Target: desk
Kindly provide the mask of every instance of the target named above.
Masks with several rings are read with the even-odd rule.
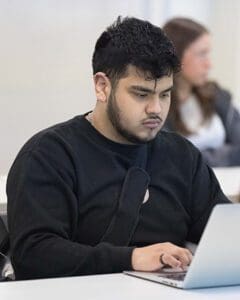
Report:
[[[227,287],[221,288],[202,289],[190,290],[185,291],[169,287],[156,283],[132,277],[122,274],[111,274],[107,275],[100,275],[76,277],[55,279],[50,279],[10,282],[0,282],[0,300],[32,300],[55,299],[59,300],[74,299],[93,300],[97,299],[102,300],[136,300],[158,299],[167,300],[171,299],[178,300],[194,300],[198,299],[213,300],[219,300],[223,299],[230,300],[240,300],[240,286]]]
[[[0,213],[1,215],[5,215],[7,210],[7,203],[6,186],[7,176],[0,176]]]
[[[222,189],[226,196],[228,196],[231,200],[235,201],[239,201],[240,187],[240,167],[232,167],[230,168],[213,168],[213,170],[215,174],[218,179]]]

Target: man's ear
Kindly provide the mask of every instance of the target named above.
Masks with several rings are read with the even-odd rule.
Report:
[[[110,81],[104,72],[98,72],[94,75],[94,79],[95,91],[97,100],[103,102],[107,102],[108,99],[111,91],[111,85]]]

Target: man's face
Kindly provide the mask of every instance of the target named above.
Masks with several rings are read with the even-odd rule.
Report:
[[[116,87],[112,91],[109,97],[107,105],[107,115],[113,127],[115,135],[115,138],[118,142],[123,143],[134,144],[145,143],[155,138],[155,137],[163,125],[168,113],[170,105],[171,91],[173,83],[173,79],[172,75],[163,77],[157,80],[148,80],[132,66],[128,68],[127,76],[119,80]]]

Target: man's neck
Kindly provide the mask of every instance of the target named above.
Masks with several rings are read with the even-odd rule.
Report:
[[[114,142],[125,144],[131,144],[118,134],[112,125],[112,124],[105,113],[102,112],[98,113],[99,112],[95,109],[87,115],[86,114],[86,118],[89,122],[97,131],[110,140],[111,140]]]

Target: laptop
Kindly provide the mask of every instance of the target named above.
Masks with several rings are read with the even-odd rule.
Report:
[[[185,289],[211,287],[234,285],[240,285],[240,204],[219,204],[214,207],[198,246],[191,264],[186,271],[179,269],[178,270],[169,268],[160,270],[159,272],[150,272],[124,271],[125,274],[179,288]]]

